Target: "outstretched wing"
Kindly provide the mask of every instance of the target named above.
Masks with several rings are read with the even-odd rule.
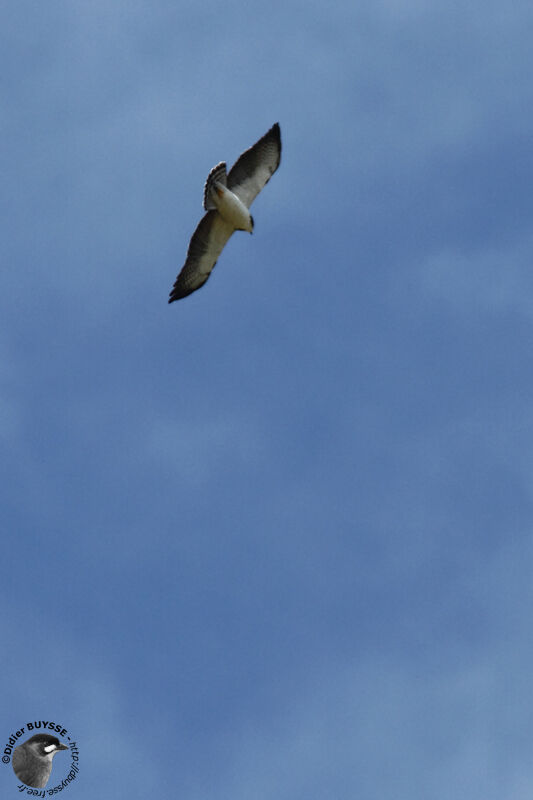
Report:
[[[279,165],[281,153],[281,140],[279,123],[276,123],[262,138],[240,156],[229,172],[227,178],[227,187],[249,208],[257,195],[266,184]]]
[[[210,210],[203,217],[199,223],[190,241],[186,260],[175,282],[169,297],[169,303],[185,297],[200,288],[207,280],[223,248],[234,231],[233,226],[224,220],[217,210]]]

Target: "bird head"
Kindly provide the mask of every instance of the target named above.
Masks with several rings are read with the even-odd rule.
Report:
[[[43,758],[52,759],[56,752],[68,749],[68,746],[64,744],[56,737],[49,734],[40,733],[33,736],[25,742],[25,745],[30,748],[37,755]]]

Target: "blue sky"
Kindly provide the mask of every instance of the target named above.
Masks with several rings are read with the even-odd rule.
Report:
[[[98,0],[91,3],[19,0],[3,7],[1,33],[2,235],[0,374],[2,565],[2,739],[30,719],[54,719],[68,727],[79,742],[81,773],[68,792],[72,798],[174,796],[189,800],[321,800],[325,798],[530,800],[532,793],[532,476],[533,205],[531,4],[388,1],[260,4]],[[204,289],[168,307],[167,298],[200,215],[204,180],[214,163],[233,160],[278,120],[284,147],[280,169],[254,204],[255,233],[234,235]],[[10,766],[1,765],[4,796],[17,792]],[[62,774],[59,753],[52,777]]]

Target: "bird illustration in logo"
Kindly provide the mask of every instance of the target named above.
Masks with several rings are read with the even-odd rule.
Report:
[[[252,233],[255,224],[248,208],[279,166],[281,154],[281,140],[280,127],[277,122],[263,137],[241,155],[227,174],[225,162],[220,162],[209,173],[204,190],[204,208],[207,213],[203,216],[190,241],[185,263],[177,277],[169,297],[169,303],[185,297],[200,288],[208,279],[225,245],[236,229]]]
[[[67,745],[63,744],[58,738],[49,734],[40,733],[33,736],[23,743],[15,748],[12,759],[12,765],[17,778],[27,785],[36,788],[45,788],[51,774],[53,757],[59,750],[68,750]]]

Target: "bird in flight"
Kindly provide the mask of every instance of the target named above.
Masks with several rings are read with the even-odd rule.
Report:
[[[276,123],[263,137],[241,155],[227,174],[225,162],[220,162],[210,172],[205,183],[203,204],[206,212],[191,238],[185,263],[177,277],[169,297],[169,303],[187,296],[201,287],[208,279],[223,248],[235,230],[242,230],[252,233],[254,224],[253,218],[248,210],[256,197],[279,166],[281,154],[280,124]]]

